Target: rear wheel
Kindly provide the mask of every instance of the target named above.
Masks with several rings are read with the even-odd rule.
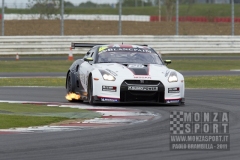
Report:
[[[88,85],[87,94],[88,100],[90,105],[93,105],[93,86],[92,77],[90,76],[88,81]]]

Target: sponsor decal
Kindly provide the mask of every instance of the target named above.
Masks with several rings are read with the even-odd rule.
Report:
[[[151,79],[151,77],[149,76],[134,76],[134,78],[139,79]]]
[[[107,46],[103,46],[99,48],[99,52],[100,52],[108,48]]]
[[[129,63],[128,68],[144,68],[144,65],[140,64],[130,64]]]
[[[117,87],[115,86],[102,86],[102,91],[106,91],[115,92],[117,91]]]
[[[142,91],[158,91],[158,87],[152,87],[138,86],[128,86],[128,90]]]
[[[170,150],[230,150],[230,144],[229,123],[229,112],[191,112],[175,111],[170,113]]]
[[[167,100],[166,103],[179,103],[179,100]]]
[[[111,98],[101,98],[101,101],[116,102],[119,102],[119,99]]]
[[[179,93],[180,91],[179,87],[174,87],[176,88],[168,88],[168,93]]]
[[[122,51],[130,52],[128,51],[133,52],[138,52],[147,53],[151,53],[153,52],[149,49],[141,48],[126,48],[115,47],[111,48],[108,48],[103,51],[112,52],[119,52],[117,51],[124,52]]]

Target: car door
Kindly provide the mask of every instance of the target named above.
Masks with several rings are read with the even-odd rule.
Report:
[[[88,77],[92,70],[93,70],[93,66],[92,65],[94,61],[88,61],[90,62],[85,61],[81,64],[81,68],[80,77],[81,83],[86,93],[87,91]],[[90,49],[84,57],[83,59],[86,58],[92,57],[94,59],[96,51],[96,47],[91,49]]]

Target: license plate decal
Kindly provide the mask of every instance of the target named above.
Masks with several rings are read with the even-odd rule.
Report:
[[[128,90],[139,91],[158,91],[158,87],[154,87],[140,86],[128,86]]]

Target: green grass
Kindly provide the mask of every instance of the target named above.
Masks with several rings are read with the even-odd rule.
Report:
[[[61,107],[52,107],[39,105],[27,104],[18,104],[4,103],[0,103],[0,127],[1,129],[14,127],[27,127],[32,126],[47,125],[49,124],[72,119],[76,118],[81,119],[85,119],[98,117],[102,116],[100,114],[86,110],[73,108]]]
[[[219,16],[224,17],[230,17],[231,15],[231,5],[229,4],[199,4],[195,5],[190,5],[192,6],[186,5],[180,5],[179,10],[179,15],[182,16],[205,16],[210,18],[211,17],[215,17]],[[240,16],[240,6],[239,4],[235,4],[235,16]]]
[[[22,104],[0,103],[0,114],[3,110],[4,111],[15,113],[27,113],[25,112],[32,113],[58,113],[75,112],[89,112],[89,111],[81,109],[74,108],[62,107],[52,107],[40,105],[28,104]]]
[[[15,72],[66,72],[66,74],[70,66],[73,62],[71,61],[57,60],[53,61],[49,61],[45,60],[47,61],[0,61],[0,72],[6,72],[4,73]],[[225,70],[236,69],[240,69],[240,60],[207,60],[209,59],[203,60],[194,59],[188,60],[183,59],[181,60],[172,60],[172,64],[168,65],[169,68],[173,68],[179,71],[187,70],[185,71],[198,70]],[[54,86],[54,80],[53,82],[50,78],[50,84],[51,82]]]
[[[67,120],[68,120],[68,118],[60,117],[40,117],[30,116],[12,115],[4,115],[0,114],[0,129],[6,129],[10,128],[25,127],[38,126],[45,125],[62,121]]]
[[[73,63],[72,61],[64,60],[53,60],[35,61],[22,61],[18,60],[20,61],[0,61],[0,72],[67,72],[67,71],[72,63]]]
[[[0,78],[0,86],[63,86],[61,87],[65,86],[65,78]]]
[[[206,76],[202,77],[185,77],[185,87],[188,88],[210,88],[227,89],[240,89],[240,76]]]
[[[222,16],[231,16],[231,5],[229,4],[196,4],[192,5],[179,5],[179,15],[182,16],[205,16],[209,17]],[[73,14],[113,14],[118,15],[118,8],[80,8],[77,7],[73,8],[66,8],[66,13]],[[159,15],[159,7],[157,6],[154,7],[150,6],[143,7],[139,6],[140,7],[123,7],[122,12],[123,15]],[[36,10],[22,9],[10,9],[10,8],[5,10],[6,14],[10,13],[25,14],[29,14],[38,13],[38,11]],[[239,4],[235,4],[235,15],[236,17],[240,16],[240,6]],[[166,16],[166,10],[164,4],[161,9],[161,12],[162,16]]]
[[[211,70],[225,70],[236,69],[240,69],[240,60],[173,60],[171,64],[168,65],[168,68],[174,69],[178,71],[190,71]]]

